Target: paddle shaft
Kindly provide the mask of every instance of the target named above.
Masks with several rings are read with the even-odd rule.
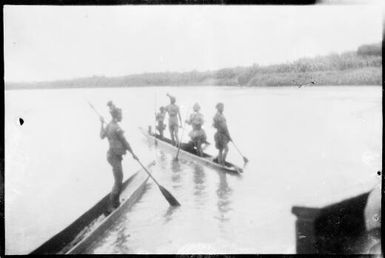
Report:
[[[181,146],[184,133],[185,127],[186,127],[186,123],[184,123],[184,124],[180,140],[179,139],[179,144],[177,154],[175,158],[177,160],[179,155]],[[191,106],[190,105],[189,109],[186,110],[185,118],[187,117],[188,111],[189,111]]]
[[[153,180],[157,185],[162,194],[171,206],[180,206],[180,204],[176,199],[169,191],[159,184],[151,174],[144,166],[139,160],[140,159],[136,159],[138,162],[146,172]]]
[[[155,115],[154,128],[154,135],[155,139],[154,140],[154,144],[157,145],[156,137],[157,125],[157,94],[155,91],[155,105],[154,109],[155,113],[154,111]],[[159,133],[160,135],[160,132]]]
[[[157,116],[156,118],[157,114],[157,96],[155,91],[155,108],[154,106],[155,115],[154,130],[154,135],[156,135],[156,130]]]
[[[240,151],[237,146],[232,139],[231,141],[240,155],[245,159],[245,158]]]
[[[99,117],[105,119],[103,117],[95,108],[89,101],[87,101],[89,105],[95,112]]]
[[[136,159],[137,161],[146,172],[153,180],[158,186],[160,186],[156,179],[155,179],[147,169],[141,162],[139,159]]]
[[[177,154],[175,158],[175,159],[179,159],[178,158],[180,151],[183,137],[184,131],[186,124],[183,128],[181,137],[179,141]]]

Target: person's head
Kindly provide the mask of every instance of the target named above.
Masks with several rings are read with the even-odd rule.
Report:
[[[163,112],[161,113],[165,112],[165,107],[162,106],[159,108],[160,112]]]
[[[107,104],[107,106],[111,109],[113,109],[115,106],[112,101],[108,101]]]
[[[113,119],[119,122],[122,120],[122,110],[119,108],[114,107],[111,111],[110,109],[110,113]]]
[[[200,105],[197,103],[195,103],[193,107],[193,109],[196,113],[197,112],[200,110]]]
[[[175,104],[176,102],[176,98],[172,96],[170,96],[170,100],[171,104]]]
[[[219,102],[216,106],[216,108],[219,112],[223,112],[224,110],[224,104],[220,102],[220,104]]]

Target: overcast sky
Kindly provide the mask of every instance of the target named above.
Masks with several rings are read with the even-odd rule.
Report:
[[[46,6],[4,6],[4,37],[5,81],[40,81],[92,76],[96,75],[115,76],[146,72],[183,71],[197,70],[201,71],[238,66],[248,66],[256,63],[261,65],[293,61],[299,58],[353,50],[362,44],[380,42],[382,38],[382,9],[375,6],[323,6],[315,6],[103,6],[96,7]]]

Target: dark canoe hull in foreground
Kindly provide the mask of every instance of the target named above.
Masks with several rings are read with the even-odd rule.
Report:
[[[243,169],[229,162],[226,162],[226,166],[222,166],[214,161],[214,157],[206,153],[203,153],[203,157],[201,157],[196,154],[184,149],[183,143],[179,153],[179,157],[185,158],[202,163],[203,164],[218,169],[222,171],[240,175],[243,171]],[[178,151],[178,148],[172,144],[170,140],[166,138],[161,139],[156,136],[152,133],[150,127],[148,132],[140,126],[139,128],[149,141],[155,141],[160,146],[172,151],[176,155]]]
[[[297,254],[362,254],[365,249],[365,245],[370,242],[368,238],[368,234],[365,227],[364,209],[368,199],[369,191],[356,196],[320,208],[316,207],[293,206],[292,213],[298,217],[295,224],[296,232],[296,250]]]
[[[84,252],[88,246],[100,236],[126,209],[134,205],[144,192],[146,184],[149,178],[147,174],[143,170],[139,170],[123,183],[120,199],[121,205],[111,213],[107,215],[107,209],[109,201],[109,193],[91,208],[70,225],[37,248],[30,254],[75,254]],[[147,166],[148,168],[155,164],[154,161]]]

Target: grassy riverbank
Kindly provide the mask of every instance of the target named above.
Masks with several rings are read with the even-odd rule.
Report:
[[[194,71],[181,73],[171,72],[138,74],[116,77],[95,76],[86,78],[46,82],[22,83],[6,83],[6,89],[56,88],[130,87],[131,86],[160,86],[165,85],[169,86],[206,85],[239,86],[287,86],[304,84],[314,80],[316,85],[382,85],[382,50],[380,42],[379,44],[365,45],[361,46],[355,51],[310,58],[303,58],[291,63],[263,66],[257,64],[247,67],[241,67],[227,68],[214,71],[206,71],[202,72]]]

